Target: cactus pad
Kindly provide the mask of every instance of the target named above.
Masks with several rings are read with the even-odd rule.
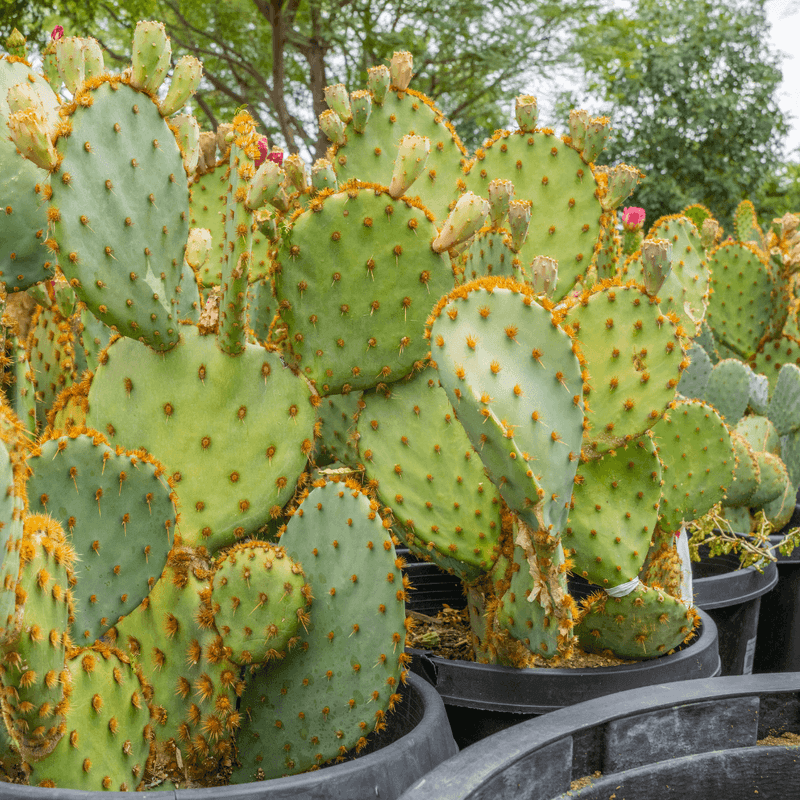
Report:
[[[623,286],[604,283],[585,293],[566,312],[564,320],[579,340],[588,373],[587,385],[584,390],[587,401],[587,427],[585,438],[590,447],[598,452],[609,450],[639,436],[657,421],[674,397],[679,378],[686,365],[678,329],[641,287],[631,284]]]
[[[58,138],[57,147],[63,159],[52,180],[53,191],[49,209],[60,267],[81,299],[102,322],[159,350],[169,350],[178,340],[179,332],[173,309],[176,288],[181,278],[184,250],[189,230],[187,181],[176,138],[148,95],[138,92],[115,77],[108,76],[81,90],[85,103],[73,103],[70,116],[71,132]]]
[[[387,392],[365,392],[358,427],[359,451],[367,479],[375,482],[379,497],[400,524],[396,531],[414,549],[446,570],[454,570],[462,580],[470,581],[489,571],[497,557],[501,524],[498,494],[485,475],[482,462],[474,452],[463,427],[458,424],[445,391],[440,387],[436,370],[427,369],[405,383],[394,384]]]
[[[629,581],[637,575],[645,559],[656,522],[661,491],[661,468],[651,437],[645,436],[632,443],[579,466],[569,519],[563,538],[565,550],[572,561],[575,573],[602,587],[613,586]]]
[[[314,413],[307,384],[283,365],[277,353],[258,345],[248,345],[242,354],[233,358],[221,352],[213,336],[201,336],[193,326],[181,326],[182,344],[163,355],[123,337],[110,345],[91,385],[88,424],[106,434],[111,442],[134,448],[143,447],[165,465],[179,499],[182,515],[179,529],[183,542],[217,549],[256,529],[289,500],[312,447]]]
[[[321,395],[365,388],[404,377],[429,351],[424,335],[424,322],[438,298],[453,287],[454,277],[446,255],[435,254],[430,245],[437,233],[428,212],[403,199],[395,200],[380,187],[360,188],[353,184],[347,189],[315,201],[307,211],[298,212],[277,256],[275,270],[275,289],[281,317],[288,327],[288,342],[297,367],[314,382]]]
[[[509,279],[485,278],[466,284],[440,300],[429,323],[432,352],[440,373],[440,380],[457,415],[495,486],[508,504],[534,531],[542,529],[560,533],[566,521],[580,449],[583,419],[582,382],[576,344],[557,325],[550,311],[535,301],[531,290]]]
[[[51,753],[33,764],[31,781],[41,786],[64,787],[93,791],[113,790],[127,791],[136,789],[142,781],[150,754],[150,710],[146,700],[147,690],[139,672],[131,666],[129,657],[103,643],[92,647],[76,649],[66,664],[71,680],[68,720],[65,733]]]
[[[42,442],[28,461],[33,473],[28,482],[29,499],[32,511],[51,514],[67,532],[79,560],[73,568],[78,582],[73,589],[77,607],[72,640],[90,643],[101,637],[118,619],[137,607],[160,575],[173,540],[176,513],[171,490],[163,476],[164,468],[150,457],[137,453],[115,452],[100,434],[89,432],[61,436]]]
[[[526,242],[519,252],[522,264],[529,264],[536,255],[545,255],[558,260],[559,280],[554,299],[564,298],[588,268],[600,237],[603,212],[598,195],[598,185],[590,167],[577,152],[550,131],[540,130],[529,132],[520,130],[515,132],[501,131],[476,151],[476,157],[468,166],[465,181],[468,189],[486,197],[488,184],[493,178],[513,181],[516,199],[531,201],[533,212]]]
[[[675,531],[681,527],[682,522],[697,519],[722,500],[733,479],[735,457],[729,431],[714,408],[699,401],[678,402],[653,428],[653,434],[663,469],[662,501],[659,510],[659,526],[666,531]]]
[[[214,572],[211,604],[215,610],[214,623],[223,638],[224,645],[231,650],[227,658],[239,664],[261,663],[286,657],[287,653],[300,640],[296,635],[308,620],[307,607],[311,605],[310,590],[300,565],[290,559],[283,548],[263,542],[241,543],[227,551],[217,562]]]
[[[307,632],[302,633],[302,643],[286,658],[250,675],[242,700],[243,726],[237,741],[241,766],[232,776],[232,782],[251,782],[256,772],[266,778],[299,772],[322,764],[366,743],[366,736],[376,727],[384,728],[386,714],[400,698],[398,692],[404,660],[404,585],[389,532],[377,514],[377,503],[368,499],[354,482],[332,482],[312,490],[297,509],[280,541],[293,560],[300,561],[315,597]]]
[[[661,589],[648,587],[642,584],[633,592],[621,598],[613,598],[601,591],[582,602],[582,614],[576,626],[576,631],[583,649],[590,652],[602,652],[609,650],[619,658],[642,659],[655,658],[668,653],[689,636],[695,625],[696,613],[681,602]]]

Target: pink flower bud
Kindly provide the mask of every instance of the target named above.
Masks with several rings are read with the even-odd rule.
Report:
[[[639,207],[625,207],[623,210],[622,221],[625,228],[635,228],[641,226],[645,222],[646,213],[644,209]]]
[[[280,167],[283,163],[284,155],[282,150],[278,148],[274,148],[267,156],[267,160],[271,161]]]
[[[261,136],[257,144],[259,149],[259,155],[255,162],[256,170],[260,167],[268,157],[269,153],[269,148],[267,136]]]
[[[64,36],[64,29],[62,25],[58,25],[54,27],[54,28],[51,34],[51,40],[57,41]]]

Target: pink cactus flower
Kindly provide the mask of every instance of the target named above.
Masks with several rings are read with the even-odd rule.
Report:
[[[622,218],[623,226],[627,229],[634,229],[642,226],[645,220],[646,214],[645,209],[638,207],[624,207]]]
[[[273,148],[273,149],[266,158],[279,166],[281,166],[283,161],[284,156],[283,151],[277,148]]]
[[[51,34],[51,40],[57,41],[64,36],[64,29],[62,25],[56,25]]]
[[[267,136],[261,136],[258,142],[259,155],[255,162],[256,169],[260,167],[268,157],[269,153],[269,146]]]

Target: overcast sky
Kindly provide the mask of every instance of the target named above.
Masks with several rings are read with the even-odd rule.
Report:
[[[797,151],[800,146],[800,0],[767,0],[766,5],[768,18],[771,24],[772,38],[773,45],[786,56],[782,64],[783,78],[779,93],[779,102],[781,107],[790,117],[791,130],[787,147],[787,154],[792,150]],[[800,152],[794,152],[795,159],[800,158]]]

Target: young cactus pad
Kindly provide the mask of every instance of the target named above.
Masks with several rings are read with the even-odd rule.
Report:
[[[201,336],[192,325],[181,326],[182,344],[163,355],[123,337],[113,342],[105,352],[90,388],[88,425],[106,434],[111,442],[133,449],[143,447],[165,465],[179,499],[181,512],[179,531],[184,544],[203,545],[211,551],[232,543],[260,526],[289,500],[312,447],[314,412],[307,382],[284,366],[278,354],[259,345],[248,345],[242,354],[232,358],[218,349],[215,336]]]
[[[146,600],[116,626],[117,642],[141,668],[145,678],[152,687],[153,727],[157,747],[172,756],[176,749],[168,744],[171,740],[180,752],[189,777],[202,775],[209,765],[216,772],[219,759],[207,755],[224,755],[230,752],[232,737],[239,725],[240,717],[236,709],[236,699],[243,689],[238,667],[225,659],[225,649],[213,624],[213,611],[209,604],[211,593],[209,564],[188,549],[176,547],[170,552],[167,566]]]
[[[714,408],[699,401],[683,401],[675,404],[652,430],[663,469],[662,499],[659,510],[659,526],[666,531],[677,531],[682,524],[701,517],[723,498],[733,479],[735,456],[728,429]]]
[[[390,535],[377,512],[378,508],[353,481],[317,485],[305,498],[292,517],[280,541],[292,559],[301,562],[314,596],[307,632],[301,633],[302,642],[284,659],[250,675],[242,700],[242,730],[237,740],[241,768],[234,771],[232,782],[251,782],[255,776],[270,778],[303,771],[321,765],[365,744],[368,733],[384,727],[386,714],[398,701],[404,661],[405,587]]]
[[[32,71],[26,63],[0,57],[0,195],[5,213],[0,216],[0,285],[4,285],[7,291],[22,290],[52,275],[52,265],[43,246],[47,221],[42,205],[49,188],[49,176],[47,172],[19,154],[15,145],[10,139],[7,121],[10,111],[7,98],[10,89],[19,84],[33,90],[45,109],[47,117],[51,122],[57,121],[58,101],[56,95],[43,78]]]
[[[659,588],[650,588],[641,583],[632,593],[620,598],[612,597],[604,592],[598,592],[582,602],[581,617],[575,629],[583,649],[592,652],[603,652],[609,650],[618,657],[628,659],[642,659],[655,658],[665,654],[676,647],[690,635],[695,625],[696,613],[676,598]]]
[[[535,531],[542,529],[560,533],[566,522],[581,446],[583,420],[582,379],[576,344],[556,323],[551,312],[537,303],[531,290],[512,280],[485,278],[464,285],[439,301],[429,321],[432,356],[439,370],[441,382],[458,417],[503,499]]]
[[[299,643],[298,634],[308,622],[308,608],[311,604],[311,587],[306,583],[302,567],[287,556],[285,549],[265,542],[246,542],[229,549],[217,562],[213,576],[212,607],[215,611],[214,624],[222,636],[226,648],[230,648],[229,659],[239,664],[261,663],[287,657],[287,651]]]
[[[398,91],[391,89],[381,104],[373,102],[370,116],[363,133],[355,132],[352,120],[345,126],[345,141],[333,147],[333,165],[341,184],[352,178],[374,181],[388,186],[391,181],[398,144],[403,137],[411,132],[428,138],[431,144],[430,153],[424,172],[409,191],[409,195],[417,195],[434,214],[437,220],[442,220],[447,216],[449,204],[457,198],[457,181],[462,178],[461,163],[466,157],[466,152],[454,130],[444,119],[442,114],[427,97],[412,90]]]

